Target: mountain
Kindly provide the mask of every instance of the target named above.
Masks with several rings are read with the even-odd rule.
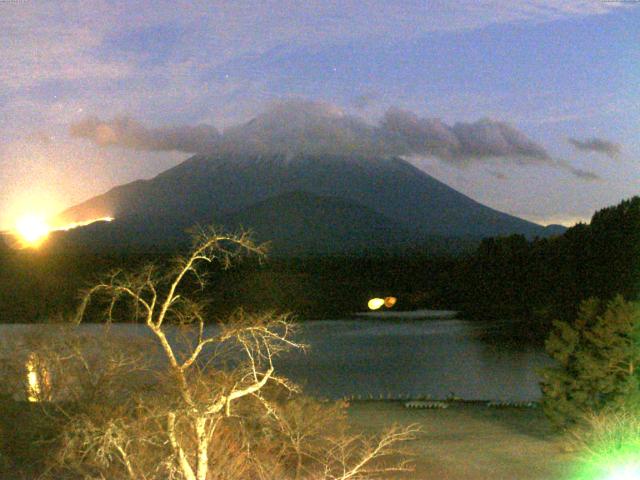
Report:
[[[354,250],[363,251],[386,247],[391,245],[408,247],[418,239],[416,233],[403,225],[359,204],[338,198],[318,196],[305,192],[292,192],[273,197],[229,215],[222,217],[221,223],[227,227],[235,230],[250,227],[259,241],[269,242],[273,239],[276,252],[326,254]]]
[[[272,238],[274,245],[289,246],[294,250],[317,249],[324,244],[332,250],[359,249],[366,245],[404,245],[430,237],[480,237],[520,233],[528,237],[543,236],[556,231],[495,210],[481,204],[440,182],[403,159],[355,156],[297,156],[271,155],[210,157],[197,155],[149,180],[141,180],[120,186],[69,209],[61,214],[59,220],[64,223],[81,221],[96,217],[113,216],[116,220],[108,224],[91,226],[102,243],[117,242],[153,244],[180,241],[189,225],[212,223],[253,228],[262,236]],[[85,237],[87,242],[99,241],[79,232],[74,236]]]

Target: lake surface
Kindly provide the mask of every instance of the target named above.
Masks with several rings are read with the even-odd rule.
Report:
[[[315,321],[303,323],[297,337],[310,347],[306,352],[296,352],[277,359],[276,368],[282,373],[303,386],[307,393],[326,398],[358,397],[363,398],[415,398],[429,396],[435,399],[444,399],[453,394],[466,400],[530,401],[540,399],[538,368],[549,364],[550,360],[540,348],[525,346],[501,345],[499,341],[488,343],[481,338],[490,337],[503,330],[510,324],[506,322],[473,322],[462,320],[402,320],[355,319]],[[121,333],[134,335],[146,332],[144,326],[116,324],[111,327]],[[0,325],[0,335],[12,335],[25,328],[34,328],[26,325]],[[99,325],[83,325],[88,329],[99,328]]]
[[[300,336],[311,348],[307,353],[294,355],[280,362],[281,371],[293,379],[302,383],[308,393],[331,398],[354,397],[397,398],[430,396],[435,399],[443,399],[453,394],[466,400],[494,400],[525,401],[538,400],[540,396],[538,368],[549,365],[550,361],[542,349],[531,346],[501,346],[495,342],[488,343],[481,338],[506,328],[507,322],[482,323],[457,320],[392,321],[384,319],[315,321],[304,324]]]

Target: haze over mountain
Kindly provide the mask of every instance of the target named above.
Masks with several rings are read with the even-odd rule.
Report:
[[[486,207],[440,182],[399,157],[331,156],[259,154],[252,157],[225,155],[213,156],[197,155],[149,180],[141,180],[120,186],[69,209],[61,215],[61,222],[72,222],[109,215],[117,218],[113,223],[91,227],[94,234],[88,236],[79,231],[72,234],[79,239],[84,237],[94,243],[122,245],[161,245],[186,239],[185,229],[195,224],[222,224],[227,227],[252,228],[261,241],[272,241],[276,250],[300,253],[307,251],[326,253],[338,251],[356,251],[366,247],[396,247],[416,245],[431,237],[479,237],[520,233],[530,237],[547,235],[550,229]]]

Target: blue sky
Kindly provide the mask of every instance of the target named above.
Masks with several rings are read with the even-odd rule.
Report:
[[[439,179],[489,206],[542,223],[588,218],[597,209],[638,193],[640,141],[640,4],[577,0],[485,1],[292,1],[232,2],[0,2],[0,117],[3,127],[0,137],[0,205],[4,211],[0,226],[9,226],[16,216],[38,209],[48,215],[121,183],[152,176],[190,156],[176,151],[145,152],[96,145],[70,135],[70,126],[92,115],[106,120],[127,115],[149,128],[211,124],[220,130],[251,118],[273,102],[294,97],[326,102],[375,124],[389,107],[400,107],[426,118],[439,118],[450,125],[487,118],[508,123],[562,162],[601,177],[587,181],[551,165],[525,165],[508,158],[477,159],[462,166],[431,156],[411,157],[411,161]],[[583,140],[595,138],[620,146],[619,155],[576,149],[567,141],[569,137]]]

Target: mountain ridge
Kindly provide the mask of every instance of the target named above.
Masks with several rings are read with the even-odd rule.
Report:
[[[530,238],[558,232],[556,227],[545,227],[490,208],[451,188],[401,158],[393,157],[282,155],[257,155],[253,157],[215,156],[196,155],[148,180],[140,180],[119,186],[66,210],[60,217],[60,222],[72,222],[109,215],[119,220],[135,219],[142,223],[163,217],[176,225],[216,223],[221,219],[232,220],[234,214],[285,194],[304,192],[312,196],[305,199],[307,209],[312,210],[310,202],[312,198],[330,210],[337,207],[336,201],[349,202],[344,221],[354,223],[352,215],[358,209],[363,217],[374,223],[376,214],[392,229],[406,230],[408,238],[423,238],[427,236],[452,237],[479,237],[515,234],[522,234]],[[314,216],[322,216],[322,211],[316,208]],[[361,229],[367,222],[356,222]],[[263,217],[269,212],[261,209]],[[286,205],[278,204],[281,211]],[[382,241],[385,234],[380,230]]]

